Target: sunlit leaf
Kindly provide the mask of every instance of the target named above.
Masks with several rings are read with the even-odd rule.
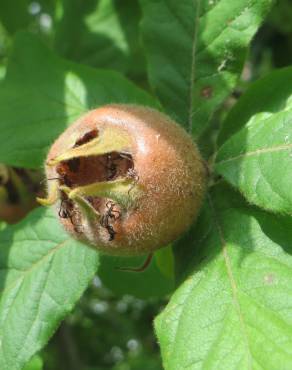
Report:
[[[239,189],[249,201],[265,209],[277,212],[292,214],[292,195],[290,188],[292,178],[290,170],[292,166],[292,88],[288,81],[292,79],[292,69],[288,68],[280,72],[273,74],[265,79],[247,92],[247,96],[240,101],[231,114],[233,118],[236,111],[240,126],[245,123],[242,129],[227,140],[219,150],[216,160],[215,170],[233,185]],[[263,92],[263,97],[265,103],[258,104],[259,109],[249,103],[252,99],[256,100],[255,93],[261,86],[262,92],[270,80],[271,85],[267,91],[275,91],[269,95]],[[260,107],[267,111],[250,116],[255,109],[259,111]],[[286,75],[287,87],[280,89],[280,84],[286,86],[284,79]],[[273,100],[270,105],[267,103]],[[232,125],[231,130],[236,126]]]
[[[147,94],[116,72],[103,70],[97,70],[81,65],[68,62],[56,56],[35,37],[29,34],[21,33],[16,37],[13,54],[8,65],[6,78],[0,86],[0,127],[1,133],[0,162],[11,165],[29,168],[37,168],[41,166],[49,147],[53,141],[66,127],[87,110],[109,103],[134,103],[155,106],[155,101]]]
[[[39,350],[46,344],[62,319],[71,311],[93,277],[97,269],[98,263],[98,254],[93,250],[76,241],[69,238],[50,210],[38,209],[28,215],[25,220],[14,226],[8,226],[0,232],[0,370],[15,370],[22,369],[25,363]]]
[[[223,123],[223,126],[219,135],[218,144],[221,145],[234,134],[242,128],[255,114],[264,112],[275,113],[283,110],[286,106],[288,101],[292,94],[292,68],[290,67],[285,68],[273,71],[263,78],[250,85],[248,89],[231,110]]]
[[[60,5],[63,14],[57,22],[56,28],[55,43],[57,51],[65,57],[78,62],[88,64],[95,67],[115,69],[124,73],[129,73],[133,74],[144,73],[145,64],[139,37],[139,25],[141,14],[137,0],[103,0],[95,1],[63,0]]]
[[[141,0],[144,16],[142,26],[148,61],[148,69],[150,80],[165,109],[192,133],[198,135],[206,126],[210,117],[236,85],[241,71],[249,43],[274,1],[270,0],[262,0],[254,2],[247,0],[200,0],[196,1],[190,0],[185,1],[167,0]]]
[[[251,207],[245,203],[240,196],[227,187],[219,185],[211,193],[192,238],[192,244],[180,262],[180,277],[188,276],[174,294],[166,308],[157,318],[155,324],[161,348],[165,370],[225,369],[232,370],[261,369],[277,370],[290,368],[292,359],[292,256],[292,221],[289,217],[272,215]]]

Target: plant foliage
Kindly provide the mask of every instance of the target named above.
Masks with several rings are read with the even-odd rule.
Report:
[[[88,1],[44,0],[37,2],[19,1],[17,8],[11,1],[2,0],[0,6],[0,165],[0,286],[0,370],[41,370],[45,362],[49,370],[64,367],[81,370],[162,370],[150,324],[156,314],[154,329],[159,343],[164,370],[241,370],[250,369],[283,370],[292,368],[292,194],[290,190],[292,161],[292,33],[289,1],[251,0],[92,0]],[[113,102],[145,105],[160,109],[178,121],[199,143],[210,168],[210,184],[199,219],[183,237],[167,248],[157,252],[148,270],[138,275],[116,269],[141,264],[144,258],[117,258],[101,256],[91,248],[71,239],[58,224],[54,210],[35,209],[14,225],[5,222],[11,214],[34,207],[27,204],[26,194],[39,192],[42,167],[48,148],[60,133],[87,110]],[[57,358],[58,337],[68,351],[66,364]],[[143,337],[140,350],[132,336]],[[109,342],[112,349],[101,360]],[[128,342],[128,353],[125,360],[125,353],[124,342]],[[283,41],[276,43],[271,34]],[[111,334],[105,334],[112,324]],[[71,339],[76,336],[78,345]]]

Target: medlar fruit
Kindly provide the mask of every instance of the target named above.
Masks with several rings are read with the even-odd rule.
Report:
[[[198,213],[204,193],[206,178],[206,169],[196,146],[189,135],[177,124],[165,115],[155,110],[141,106],[113,104],[90,111],[65,130],[50,148],[45,165],[49,198],[38,200],[43,204],[49,205],[55,203],[58,216],[67,231],[74,237],[110,255],[137,255],[151,252],[172,242],[188,229]]]

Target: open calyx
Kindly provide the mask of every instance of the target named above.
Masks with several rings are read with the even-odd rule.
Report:
[[[115,255],[136,255],[148,253],[167,245],[186,231],[197,216],[205,190],[206,170],[197,148],[188,134],[176,123],[158,111],[141,106],[115,104],[106,106],[90,111],[65,130],[50,148],[45,164],[48,194],[47,198],[38,200],[42,205],[54,205],[58,216],[67,231],[74,237],[108,254]]]

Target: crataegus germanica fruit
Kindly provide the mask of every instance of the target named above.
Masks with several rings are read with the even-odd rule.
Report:
[[[197,148],[188,135],[180,126],[163,114],[155,110],[140,106],[115,104],[106,106],[90,111],[70,126],[56,141],[51,147],[46,162],[46,171],[48,191],[48,198],[40,200],[43,204],[55,204],[59,218],[67,231],[76,238],[108,254],[115,255],[138,255],[153,251],[176,239],[187,230],[196,217],[203,198],[206,178],[206,170]]]

